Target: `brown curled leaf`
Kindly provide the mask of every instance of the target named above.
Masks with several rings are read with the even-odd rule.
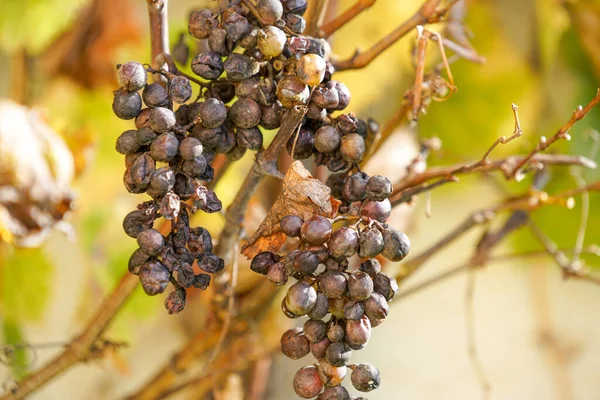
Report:
[[[279,223],[282,218],[287,215],[297,215],[303,219],[307,219],[316,214],[331,218],[337,213],[340,202],[331,196],[329,188],[319,180],[312,177],[301,161],[295,161],[289,169],[284,178],[281,193],[254,234],[242,248],[242,254],[250,259],[260,252],[267,251],[275,252],[279,250],[286,240],[285,234],[281,231]]]

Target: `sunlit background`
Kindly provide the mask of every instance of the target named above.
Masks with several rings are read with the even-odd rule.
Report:
[[[133,124],[117,119],[111,112],[112,91],[118,88],[114,64],[131,60],[150,61],[146,2],[142,0],[0,0],[0,97],[34,108],[64,140],[72,157],[57,156],[52,168],[73,176],[74,208],[67,218],[69,225],[54,229],[35,248],[17,249],[7,227],[0,225],[0,319],[3,343],[52,344],[31,352],[19,353],[13,363],[0,365],[0,382],[7,387],[49,358],[80,329],[102,299],[127,270],[127,260],[137,244],[123,233],[121,219],[142,199],[123,189],[123,158],[113,149],[117,136]],[[496,261],[475,272],[474,331],[467,329],[465,317],[468,274],[461,274],[393,303],[386,323],[374,330],[369,346],[353,355],[353,360],[373,362],[382,373],[381,389],[368,394],[369,399],[480,399],[482,390],[468,345],[476,342],[478,358],[490,384],[492,399],[598,399],[600,395],[600,287],[585,281],[563,280],[560,268],[549,255]],[[515,126],[510,103],[517,103],[524,136],[493,151],[492,159],[526,153],[544,135],[549,137],[568,120],[577,105],[586,103],[594,96],[600,80],[600,1],[468,0],[466,22],[473,47],[488,60],[482,65],[459,59],[450,66],[459,91],[444,102],[432,104],[416,129],[421,138],[440,137],[443,147],[428,158],[429,166],[478,160],[498,136],[511,135]],[[129,345],[96,361],[79,365],[38,391],[31,399],[116,399],[137,391],[204,322],[206,304],[200,299],[176,317],[165,314],[162,296],[148,297],[139,288],[103,336]],[[475,174],[431,192],[431,217],[426,217],[424,196],[409,210],[400,210],[390,222],[410,234],[414,255],[429,246],[474,212],[495,205],[512,194],[527,192],[532,180],[508,184],[500,173],[489,175]],[[404,92],[414,81],[413,51],[416,34],[412,32],[365,68],[336,74],[353,92],[349,110],[384,123],[400,107]],[[331,37],[334,54],[347,58],[358,48],[365,49],[414,13],[422,1],[381,0]],[[578,196],[573,209],[554,204],[533,212],[532,218],[560,248],[574,248],[581,222],[582,197]],[[469,258],[483,230],[474,230],[430,260],[421,270],[401,285],[402,290],[460,264]],[[411,159],[399,159],[396,154],[414,151],[417,145],[409,129],[401,129],[366,171],[384,173],[396,181]],[[554,145],[552,151],[600,159],[594,151],[600,125],[600,110],[594,110],[571,130],[572,141]],[[295,371],[310,360],[291,361],[276,355],[270,368],[268,399],[295,399],[291,383]],[[600,179],[600,171],[575,167],[552,168],[550,181],[544,190],[553,193]],[[214,5],[212,1],[171,0],[169,7],[170,40],[173,45],[187,28],[187,14],[193,8]],[[253,158],[249,152],[215,187],[224,204],[230,203]],[[541,250],[543,246],[524,228],[503,242],[494,255]],[[585,246],[600,243],[600,196],[591,192],[588,225],[584,241]],[[195,220],[215,233],[223,226],[223,216],[202,214]],[[33,152],[14,159],[15,166],[43,163]],[[592,270],[600,264],[599,257],[587,254],[582,258]],[[355,0],[338,0],[338,13],[352,5]],[[440,60],[435,46],[430,46],[432,64]],[[272,332],[278,336],[287,322],[282,319]],[[254,202],[258,219],[265,210]],[[192,392],[180,398],[196,398]]]

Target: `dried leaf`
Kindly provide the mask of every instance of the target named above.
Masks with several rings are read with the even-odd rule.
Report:
[[[11,241],[17,246],[30,247],[38,246],[53,227],[58,227],[64,216],[71,208],[73,197],[71,183],[74,176],[74,165],[73,156],[63,141],[40,117],[36,112],[10,101],[0,101],[0,240]]]
[[[295,161],[289,169],[284,178],[281,193],[257,230],[247,243],[242,247],[242,254],[250,258],[263,251],[277,252],[286,240],[286,236],[281,230],[279,224],[281,219],[287,215],[297,215],[303,219],[307,219],[317,214],[330,218],[336,214],[340,203],[330,195],[330,189],[320,181],[312,177],[301,161]]]

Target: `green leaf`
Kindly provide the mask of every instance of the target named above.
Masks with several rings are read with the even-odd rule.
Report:
[[[17,322],[32,320],[38,320],[43,316],[50,294],[50,288],[53,272],[53,267],[41,249],[17,249],[13,253],[4,256],[4,265],[0,271],[0,296],[3,315],[5,319]]]

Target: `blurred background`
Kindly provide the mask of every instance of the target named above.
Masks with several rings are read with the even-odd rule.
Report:
[[[117,88],[115,64],[129,61],[150,62],[146,1],[140,0],[0,0],[0,151],[12,157],[0,161],[0,329],[3,344],[23,343],[44,345],[33,351],[17,352],[10,362],[0,364],[0,382],[6,388],[56,353],[75,334],[102,299],[126,271],[127,260],[137,244],[122,232],[121,218],[141,200],[123,190],[123,159],[114,149],[115,139],[132,124],[118,119],[111,112],[112,92]],[[432,104],[416,129],[421,138],[439,137],[444,145],[427,159],[430,166],[478,160],[497,137],[513,133],[514,125],[511,103],[517,104],[525,136],[495,150],[492,159],[525,153],[544,135],[549,137],[568,120],[577,105],[589,102],[600,83],[600,0],[483,0],[467,2],[466,24],[472,45],[488,61],[482,65],[460,60],[450,65],[459,91],[444,102]],[[600,287],[584,281],[563,280],[560,269],[548,255],[495,262],[477,271],[474,298],[474,333],[482,368],[486,371],[493,399],[600,399]],[[465,316],[466,273],[392,304],[388,321],[374,331],[371,343],[352,360],[373,362],[384,378],[380,389],[367,395],[371,399],[479,399],[482,393],[469,354]],[[201,300],[175,317],[165,314],[162,296],[148,297],[139,288],[103,337],[129,345],[94,362],[79,365],[38,391],[31,399],[117,399],[137,389],[198,329],[206,313]],[[500,174],[492,176],[471,175],[432,192],[430,217],[426,217],[423,199],[395,214],[390,223],[409,233],[415,254],[432,244],[473,212],[494,205],[512,194],[527,192],[532,180],[508,184]],[[348,110],[383,123],[400,107],[404,92],[414,81],[413,49],[416,33],[411,33],[364,69],[337,73],[353,94]],[[345,59],[358,48],[365,49],[414,13],[423,2],[380,0],[331,38],[333,53]],[[575,207],[549,206],[534,212],[531,217],[559,247],[574,248],[581,220],[582,200],[576,196]],[[423,269],[401,285],[401,290],[456,266],[470,256],[482,232],[474,230],[427,262]],[[600,110],[595,109],[571,130],[572,141],[558,144],[551,151],[600,158],[593,152],[600,125]],[[397,179],[411,159],[393,155],[416,146],[406,129],[401,129],[388,147],[366,168]],[[15,213],[7,213],[12,191],[33,186],[50,205],[40,210],[40,219],[19,226],[15,236]],[[294,362],[277,355],[272,362],[267,399],[294,399],[291,381],[295,372],[306,360]],[[544,190],[551,193],[599,180],[600,171],[566,167],[551,169],[551,179]],[[169,0],[170,41],[173,47],[186,30],[189,10],[215,4],[211,1]],[[215,189],[225,205],[231,201],[253,158],[249,153],[231,169]],[[506,240],[497,253],[527,252],[543,248],[525,228]],[[600,196],[590,192],[590,212],[585,244],[592,245],[600,242]],[[221,215],[200,215],[202,225],[216,233],[223,225]],[[582,258],[594,273],[600,262],[597,254]],[[26,139],[31,151],[9,152],[12,147]],[[338,13],[352,5],[354,0],[338,0]],[[278,336],[284,325],[273,328]],[[15,104],[33,108],[26,112]],[[67,221],[53,225],[65,215]]]

